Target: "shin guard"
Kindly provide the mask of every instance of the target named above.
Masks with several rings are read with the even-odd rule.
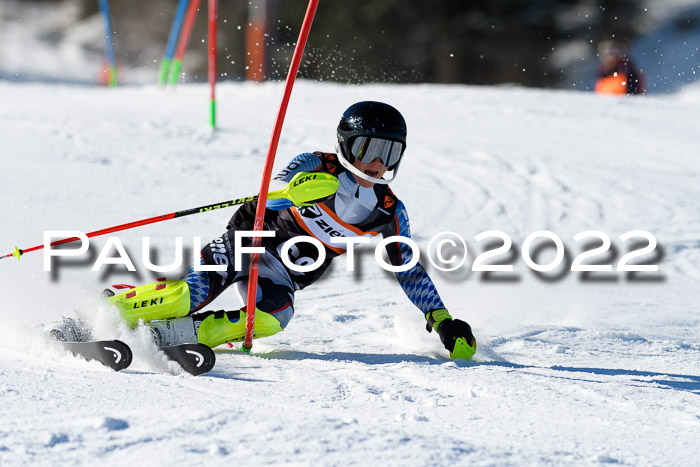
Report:
[[[190,310],[190,294],[188,284],[183,280],[171,280],[152,283],[133,288],[113,296],[105,298],[107,302],[117,306],[124,321],[131,327],[137,326],[140,318],[147,322],[162,319],[182,317],[187,315]]]

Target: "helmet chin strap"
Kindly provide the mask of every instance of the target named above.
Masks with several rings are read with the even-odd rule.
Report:
[[[398,169],[398,165],[394,170],[391,171],[392,177],[391,179],[387,180],[383,178],[380,179],[372,177],[366,174],[361,171],[347,160],[344,155],[341,148],[338,144],[336,148],[339,155],[338,159],[341,164],[352,173],[366,181],[378,184],[382,184],[387,185],[395,180]]]

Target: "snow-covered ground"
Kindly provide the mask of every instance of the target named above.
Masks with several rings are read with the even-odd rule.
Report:
[[[409,126],[408,150],[394,190],[407,206],[415,238],[426,254],[431,237],[446,230],[460,234],[470,247],[468,261],[455,272],[429,271],[452,315],[471,322],[480,346],[472,363],[450,361],[435,334],[426,334],[422,315],[406,298],[393,277],[376,266],[371,248],[362,248],[356,273],[347,272],[341,257],[323,280],[297,294],[296,315],[284,333],[255,342],[252,355],[218,348],[216,369],[201,378],[182,374],[151,351],[146,332],[129,333],[97,302],[100,289],[113,282],[144,283],[158,276],[141,266],[141,237],[150,236],[160,264],[172,262],[176,235],[190,251],[195,235],[206,241],[221,234],[233,210],[223,210],[118,233],[139,271],[128,275],[122,268],[89,270],[106,238],[93,239],[90,255],[44,273],[42,251],[0,261],[1,313],[0,346],[0,465],[144,464],[165,465],[295,464],[484,465],[580,464],[693,465],[700,459],[700,212],[699,118],[697,90],[671,96],[619,99],[574,92],[462,86],[342,86],[301,81],[294,90],[277,157],[277,169],[300,151],[333,150],[337,120],[344,109],[356,100],[374,99],[392,103],[404,113]],[[166,91],[150,86],[113,89],[52,84],[0,84],[1,188],[0,255],[42,243],[44,230],[91,230],[256,193],[282,84],[223,84],[218,95],[220,128],[212,134],[207,127],[207,87],[193,84]],[[659,265],[658,273],[574,273],[563,267],[537,276],[521,255],[526,236],[547,229],[562,238],[567,254],[565,264],[594,245],[572,240],[577,233],[595,229],[611,237],[615,250],[597,259],[614,267],[635,241],[618,239],[625,231],[644,230],[656,236],[658,248],[635,261]],[[54,351],[43,340],[37,326],[76,311],[86,312],[99,337],[120,337],[135,349],[135,363],[120,374]],[[514,249],[498,258],[515,266],[512,273],[472,273],[473,261],[493,239],[477,242],[473,237],[486,230],[500,230],[511,236]],[[223,309],[239,306],[235,295],[228,292],[214,303]],[[529,249],[539,264],[549,263],[554,251]]]

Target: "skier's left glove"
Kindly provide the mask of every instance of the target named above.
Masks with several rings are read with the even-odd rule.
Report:
[[[468,323],[458,319],[453,319],[447,310],[443,308],[429,312],[425,315],[427,320],[426,329],[430,333],[434,328],[445,347],[450,353],[450,358],[470,359],[475,354],[477,345],[476,340]]]

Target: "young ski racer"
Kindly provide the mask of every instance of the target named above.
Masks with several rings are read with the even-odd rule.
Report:
[[[265,252],[260,256],[254,338],[274,335],[286,327],[294,314],[294,291],[304,289],[322,276],[334,258],[346,252],[347,243],[333,243],[333,237],[410,236],[408,215],[403,204],[389,188],[388,183],[395,179],[406,147],[407,128],[404,119],[395,108],[383,103],[366,101],[354,104],[345,111],[337,128],[337,154],[316,152],[299,154],[271,181],[270,190],[282,189],[297,173],[327,172],[337,177],[339,186],[335,194],[310,206],[295,206],[287,199],[268,200],[263,230],[275,231],[275,236],[261,239]],[[202,248],[200,261],[202,266],[226,266],[225,270],[196,270],[192,266],[181,280],[161,281],[137,287],[121,285],[105,290],[106,300],[117,306],[123,319],[134,328],[142,319],[150,328],[159,347],[187,343],[202,343],[212,348],[225,343],[244,340],[247,309],[211,311],[208,306],[229,286],[236,284],[242,297],[246,297],[250,255],[236,255],[235,231],[253,231],[256,203],[249,203],[240,208],[230,220],[225,233]],[[417,262],[410,270],[395,273],[399,283],[410,300],[425,315],[427,332],[435,330],[452,357],[470,359],[476,350],[476,341],[467,322],[451,318],[426,270]],[[311,236],[321,242],[326,254],[325,260],[314,271],[298,272],[286,267],[280,257],[284,242],[298,236]],[[298,265],[314,264],[319,257],[319,249],[309,242],[298,242],[288,250],[289,261]],[[49,333],[60,340],[73,341],[84,340],[85,333],[69,318],[50,327]],[[387,252],[391,263],[396,266],[409,263],[413,257],[411,248],[403,242],[388,243]],[[251,239],[247,237],[239,240],[244,248],[251,245]]]

